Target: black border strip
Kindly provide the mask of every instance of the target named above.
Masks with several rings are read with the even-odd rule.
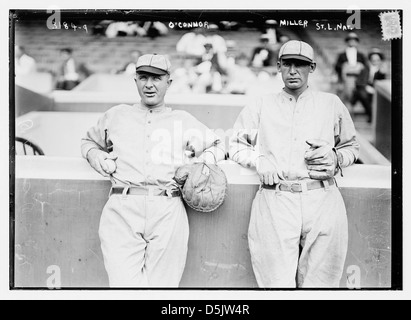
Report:
[[[14,288],[15,281],[14,277],[15,263],[15,185],[15,131],[15,80],[14,75],[15,65],[14,54],[15,32],[15,20],[16,16],[14,11],[10,11],[9,14],[9,210],[10,208],[9,217],[9,245],[10,249],[9,262],[10,267],[9,274],[9,283],[10,289]]]
[[[402,122],[403,118],[403,39],[395,39],[390,41],[392,42],[392,80],[391,84],[392,92],[392,100],[391,104],[392,114],[392,193],[392,284],[392,288],[398,290],[403,290],[403,208],[402,203],[403,169],[403,126]],[[403,10],[399,11],[401,23],[403,26]]]

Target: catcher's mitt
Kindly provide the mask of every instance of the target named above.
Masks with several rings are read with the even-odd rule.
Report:
[[[218,165],[206,163],[196,163],[181,167],[177,170],[174,179],[180,186],[182,196],[187,205],[196,210],[202,212],[210,212],[214,211],[221,206],[224,201],[227,191],[227,179],[225,174]]]

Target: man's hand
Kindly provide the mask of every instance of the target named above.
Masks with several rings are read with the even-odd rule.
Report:
[[[189,175],[193,170],[194,166],[193,164],[187,164],[177,169],[176,173],[173,179],[182,187],[185,183]]]
[[[314,139],[306,141],[307,144],[310,145],[310,149],[306,152],[305,157],[305,161],[307,165],[309,175],[311,179],[320,180],[325,180],[334,177],[335,173],[336,175],[338,162],[336,153],[334,151],[332,146],[328,142],[321,140]]]
[[[260,156],[256,161],[256,169],[262,183],[266,185],[272,185],[277,184],[280,182],[276,167],[275,166],[270,160],[263,156]]]
[[[105,177],[109,177],[114,171],[115,173],[115,166],[113,169],[109,163],[109,161],[114,161],[119,157],[117,156],[98,149],[92,149],[88,152],[87,157],[87,159],[93,169],[94,169],[100,174]]]
[[[195,157],[195,149],[191,144],[187,143],[187,145],[185,151],[184,151],[187,157],[190,158],[190,159]]]

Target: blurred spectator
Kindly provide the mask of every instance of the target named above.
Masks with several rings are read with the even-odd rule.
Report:
[[[207,38],[204,36],[204,32],[203,28],[196,28],[191,32],[185,33],[180,39],[177,43],[176,48],[177,52],[184,53],[188,55],[192,55],[200,58],[205,51],[204,44]]]
[[[357,34],[351,31],[347,36],[345,40],[346,44],[346,48],[343,52],[339,54],[335,67],[338,77],[339,86],[337,90],[339,95],[342,100],[348,107],[351,105],[351,113],[352,111],[352,107],[351,102],[353,99],[353,94],[356,84],[356,80],[359,75],[367,65],[367,59],[357,48],[360,40]]]
[[[377,48],[373,48],[370,52],[368,56],[369,62],[370,63],[369,68],[369,83],[373,85],[376,80],[382,80],[387,78],[388,67],[385,63],[385,57],[381,50]],[[370,93],[374,93],[374,90],[370,90],[373,91]]]
[[[142,54],[142,52],[138,50],[137,50],[130,52],[130,61],[126,64],[125,64],[123,68],[117,71],[118,74],[122,74],[135,75],[136,71],[136,64],[138,59]]]
[[[273,61],[277,62],[278,58],[279,51],[282,45],[289,41],[290,41],[290,37],[286,35],[283,35],[279,36],[279,41],[274,45],[273,56]]]
[[[25,49],[24,47],[16,45],[15,48],[15,74],[16,76],[23,75],[31,73],[35,73],[37,71],[37,67],[35,59],[30,56],[26,54]]]
[[[226,43],[227,47],[226,58],[227,62],[227,66],[226,67],[228,68],[236,63],[236,60],[238,56],[237,51],[238,51],[237,44],[234,40],[227,40]]]
[[[198,76],[195,70],[195,67],[198,62],[196,58],[192,56],[188,56],[183,59],[182,66],[176,69],[172,74],[173,82],[168,91],[170,93],[192,93],[192,88],[198,77]]]
[[[207,39],[204,45],[205,53],[203,54],[201,63],[196,66],[195,70],[198,75],[196,81],[193,86],[193,92],[198,93],[204,93],[208,92],[219,93],[223,88],[223,77],[226,73],[226,68],[227,63],[225,54],[221,52],[217,52],[214,50],[212,40],[207,38]]]
[[[242,26],[236,21],[219,21],[218,24],[220,30],[225,30],[238,31],[238,29]]]
[[[280,46],[281,46],[285,43],[289,41],[290,41],[290,37],[286,35],[281,35],[279,38]]]
[[[82,63],[77,63],[73,57],[71,48],[62,48],[60,52],[61,63],[57,71],[57,80],[56,89],[65,90],[71,90],[76,86],[82,81],[90,75],[90,72],[86,66]]]
[[[227,84],[224,89],[224,93],[239,94],[245,94],[250,85],[256,82],[257,78],[254,72],[248,67],[249,59],[245,53],[241,53],[236,57],[234,65],[228,65],[227,72]]]
[[[209,26],[207,32],[207,37],[208,41],[211,41],[213,48],[214,52],[221,53],[226,53],[227,51],[227,47],[225,39],[220,35],[217,33],[219,33],[219,29],[217,25],[215,24],[209,24]]]
[[[275,20],[271,20],[271,19],[265,21],[265,25],[264,32],[262,33],[266,34],[269,40],[269,44],[271,45],[275,45],[277,42],[277,36],[278,38],[277,30],[278,22]]]
[[[255,68],[259,68],[271,66],[276,65],[276,61],[273,61],[274,57],[274,53],[270,47],[269,42],[269,37],[265,34],[264,34],[260,36],[260,41],[261,45],[254,49],[251,59],[250,65]]]
[[[114,21],[110,20],[105,20],[99,21],[99,20],[97,21],[92,21],[91,24],[91,28],[90,28],[93,35],[100,36],[104,36],[108,27]]]
[[[108,25],[105,31],[106,36],[109,38],[121,37],[128,36],[146,36],[147,34],[147,30],[140,26],[137,22],[131,21],[127,22],[113,22]]]
[[[163,36],[168,34],[168,27],[161,22],[157,21],[146,21],[143,26],[143,28],[146,32],[146,36],[152,39],[155,39],[156,37]]]
[[[361,102],[365,110],[369,124],[372,120],[372,98],[375,92],[374,86],[375,80],[382,80],[386,78],[387,74],[387,68],[384,62],[385,58],[382,52],[377,48],[373,48],[370,52],[368,56],[368,66],[361,71],[357,78],[356,85],[351,102],[353,106],[357,101]]]

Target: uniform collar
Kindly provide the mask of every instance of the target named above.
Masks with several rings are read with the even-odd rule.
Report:
[[[312,91],[311,87],[307,87],[307,89],[300,95],[298,99],[304,98],[312,93]],[[287,100],[291,99],[295,100],[294,96],[293,96],[286,92],[284,88],[283,89],[281,93]]]
[[[140,110],[146,112],[152,111],[156,113],[160,113],[166,111],[168,109],[164,103],[163,105],[153,108],[149,108],[141,104],[143,103],[140,102],[134,105]]]

